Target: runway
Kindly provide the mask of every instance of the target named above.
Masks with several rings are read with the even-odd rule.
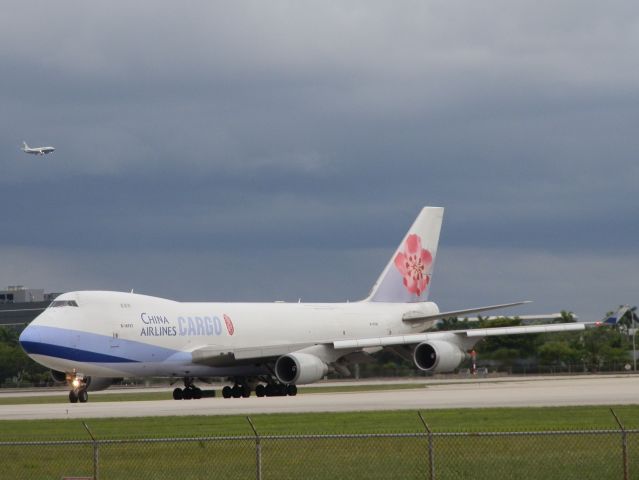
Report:
[[[639,376],[620,375],[616,376],[543,377],[449,381],[415,381],[415,389],[340,393],[309,393],[291,397],[281,397],[226,399],[220,397],[207,399],[183,401],[168,400],[148,401],[101,402],[70,404],[0,405],[0,420],[37,419],[63,419],[185,415],[219,415],[275,413],[327,412],[387,410],[421,410],[451,408],[601,405],[639,404]]]

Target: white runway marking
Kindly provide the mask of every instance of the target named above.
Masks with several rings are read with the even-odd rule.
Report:
[[[588,405],[639,404],[639,376],[596,376],[499,379],[499,381],[477,380],[458,382],[435,381],[416,383],[416,389],[343,393],[317,393],[286,397],[224,399],[220,397],[200,400],[176,401],[172,400],[115,402],[91,402],[84,404],[69,404],[9,405],[0,406],[0,419],[50,419],[189,415],[218,415],[272,413],[323,412],[386,410],[422,410],[448,408],[507,407]]]

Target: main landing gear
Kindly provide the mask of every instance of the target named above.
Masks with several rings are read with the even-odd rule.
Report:
[[[236,383],[232,386],[226,386],[222,388],[222,394],[224,398],[238,398],[243,397],[241,398],[246,398],[250,397],[251,391],[251,387],[247,384],[240,384]]]
[[[192,377],[184,377],[184,381],[185,389],[177,388],[173,389],[173,400],[180,400],[201,399],[204,394],[203,390],[194,385]]]
[[[256,386],[255,392],[258,397],[283,396],[295,396],[297,393],[297,388],[295,384],[270,383],[265,385],[261,384]]]
[[[251,396],[251,392],[254,391],[257,397],[287,396],[295,396],[297,393],[297,387],[293,384],[283,384],[276,381],[269,377],[250,378],[242,377],[233,377],[233,386],[223,386],[222,393],[223,398],[247,398]],[[215,390],[203,390],[194,385],[192,377],[184,377],[184,388],[175,388],[172,394],[174,400],[183,400],[198,399],[215,396]]]
[[[292,384],[287,385],[268,379],[266,384],[260,383],[255,386],[254,390],[257,397],[286,396],[295,396],[297,393],[297,389],[296,385]],[[252,390],[250,384],[241,378],[234,378],[234,386],[225,386],[222,390],[222,394],[224,398],[239,398],[241,397],[246,398],[250,397]]]

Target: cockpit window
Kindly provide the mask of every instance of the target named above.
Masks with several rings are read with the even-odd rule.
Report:
[[[74,300],[55,300],[56,301],[52,301],[48,308],[64,307],[65,306],[78,307],[78,303]]]

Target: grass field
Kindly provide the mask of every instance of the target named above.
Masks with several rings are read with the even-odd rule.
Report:
[[[431,429],[436,432],[475,432],[498,431],[502,432],[564,430],[615,429],[617,425],[608,407],[590,407],[491,408],[479,409],[426,410],[421,413]],[[259,414],[250,416],[259,433],[263,435],[314,434],[423,432],[424,428],[415,411],[380,411],[376,412],[298,413],[294,414]],[[86,421],[94,436],[101,439],[219,436],[254,434],[244,415],[217,416],[140,417],[128,418],[93,418]],[[0,421],[0,441],[76,440],[89,438],[81,420],[10,420]],[[639,405],[612,407],[627,428],[639,428]]]
[[[245,416],[196,416],[191,417],[157,417],[86,420],[93,435],[100,440],[121,439],[125,442],[99,444],[99,479],[135,478],[232,479],[256,478],[256,442]],[[599,435],[594,434],[539,436],[438,436],[433,440],[436,478],[522,478],[545,479],[622,478],[621,437],[619,433]],[[315,478],[320,479],[351,478],[429,478],[428,438],[422,437],[316,438],[263,439],[260,444],[263,478]],[[529,431],[617,429],[609,407],[555,407],[549,408],[503,408],[421,411],[433,432]],[[424,428],[416,412],[406,411],[253,415],[251,419],[260,435],[325,434],[421,433]],[[61,478],[66,475],[92,475],[94,453],[92,444],[69,445],[0,446],[0,478]],[[24,421],[0,421],[0,441],[88,440],[89,436],[80,420],[28,420]],[[639,410],[638,406],[614,406],[615,411],[628,428],[639,428]],[[630,478],[639,479],[639,434],[629,437]],[[199,437],[238,436],[228,440],[139,442],[134,439],[158,439],[164,437]]]

